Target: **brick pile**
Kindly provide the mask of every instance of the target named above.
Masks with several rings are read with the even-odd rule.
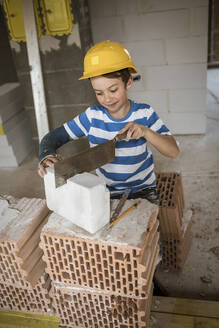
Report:
[[[184,264],[191,246],[192,238],[191,226],[192,222],[190,216],[189,218],[185,210],[184,194],[181,176],[179,173],[172,172],[170,173],[157,173],[157,187],[159,198],[159,216],[162,247],[162,267],[172,270],[182,270]]]
[[[105,227],[95,234],[91,235],[64,218],[55,213],[50,214],[48,222],[42,229],[40,246],[43,250],[44,254],[43,258],[46,263],[46,270],[52,281],[52,287],[50,292],[51,302],[54,313],[61,318],[61,325],[72,327],[125,327],[135,328],[140,327],[148,327],[148,323],[153,287],[152,281],[159,251],[158,241],[159,237],[157,216],[159,207],[144,200],[136,209],[128,214],[121,220],[106,234]],[[124,210],[132,205],[135,201],[131,200],[126,202]]]
[[[43,252],[39,247],[40,235],[42,226],[47,222],[49,211],[44,200],[23,198],[13,203],[7,199],[1,197],[1,207],[0,211],[1,217],[0,238],[0,309],[18,311],[28,311],[40,313],[46,313],[49,309],[49,303],[48,291],[50,287],[50,280],[48,274],[45,273],[45,264],[42,259]]]

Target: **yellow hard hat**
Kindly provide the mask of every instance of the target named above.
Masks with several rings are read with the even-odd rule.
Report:
[[[88,50],[85,56],[84,61],[84,69],[83,76],[78,79],[80,80],[85,79],[117,71],[122,69],[129,68],[130,73],[137,73],[137,70],[135,66],[127,49],[119,43],[110,41],[106,40],[108,41],[103,41],[98,43]]]

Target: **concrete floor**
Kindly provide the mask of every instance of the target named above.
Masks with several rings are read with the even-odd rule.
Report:
[[[176,171],[181,173],[183,182],[186,207],[193,210],[192,222],[193,240],[193,244],[183,270],[180,274],[173,274],[169,272],[158,272],[158,279],[168,292],[169,296],[203,299],[219,300],[219,119],[219,69],[212,69],[208,71],[208,86],[207,109],[206,113],[207,119],[207,130],[205,135],[198,135],[176,136],[180,146],[180,154],[177,159],[173,160],[161,155],[153,149],[157,171]],[[20,167],[13,169],[0,169],[0,194],[9,194],[16,197],[37,197],[44,198],[44,192],[43,181],[37,174],[37,159],[36,155],[32,154],[22,163]]]

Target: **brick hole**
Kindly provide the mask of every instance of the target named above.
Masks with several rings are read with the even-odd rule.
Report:
[[[101,264],[97,264],[97,268],[99,272],[102,272],[102,268]]]
[[[101,262],[101,259],[100,254],[96,254],[96,256],[97,262]]]
[[[71,248],[69,244],[66,244],[66,249],[68,253],[71,253]]]
[[[83,253],[82,250],[81,246],[77,246],[77,252],[78,254],[82,254]]]
[[[127,271],[130,272],[131,272],[131,265],[129,263],[127,266]]]
[[[112,264],[113,264],[113,259],[111,255],[108,259],[109,263]]]
[[[84,260],[82,256],[79,257],[80,264],[84,264]]]
[[[133,249],[132,253],[134,258],[135,257],[137,256],[137,253],[135,249]]]
[[[55,256],[51,258],[53,259],[52,260],[55,265],[57,264],[57,260]]]
[[[66,252],[64,248],[62,248],[62,254],[65,258],[66,256]],[[57,250],[58,250],[58,249],[57,248]]]
[[[89,256],[88,252],[84,252],[84,256],[85,260],[89,260]]]
[[[118,289],[122,288],[121,287],[120,281],[116,281],[118,282],[116,284]]]
[[[112,254],[112,247],[110,246],[107,247],[108,251],[108,254]]]
[[[114,283],[115,281],[114,276],[111,276],[111,282]]]
[[[124,276],[126,273],[124,268],[122,268],[122,275]]]
[[[134,268],[137,268],[137,261],[134,260],[133,263]]]
[[[107,258],[106,250],[102,250],[102,256],[103,258]]]
[[[105,268],[109,267],[108,266],[108,263],[105,259],[103,262],[104,269]]]
[[[116,271],[116,279],[120,279],[120,272],[118,271]]]
[[[69,273],[65,271],[65,272],[62,273],[64,279],[70,279],[70,277]]]
[[[68,262],[66,258],[64,258],[64,264],[67,268],[68,266]]]

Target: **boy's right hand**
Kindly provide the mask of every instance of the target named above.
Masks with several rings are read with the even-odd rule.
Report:
[[[62,157],[60,155],[54,156],[53,155],[46,157],[39,165],[38,170],[38,174],[43,178],[47,172],[46,171],[46,167],[49,167],[54,168],[54,163],[60,160],[62,160]]]

